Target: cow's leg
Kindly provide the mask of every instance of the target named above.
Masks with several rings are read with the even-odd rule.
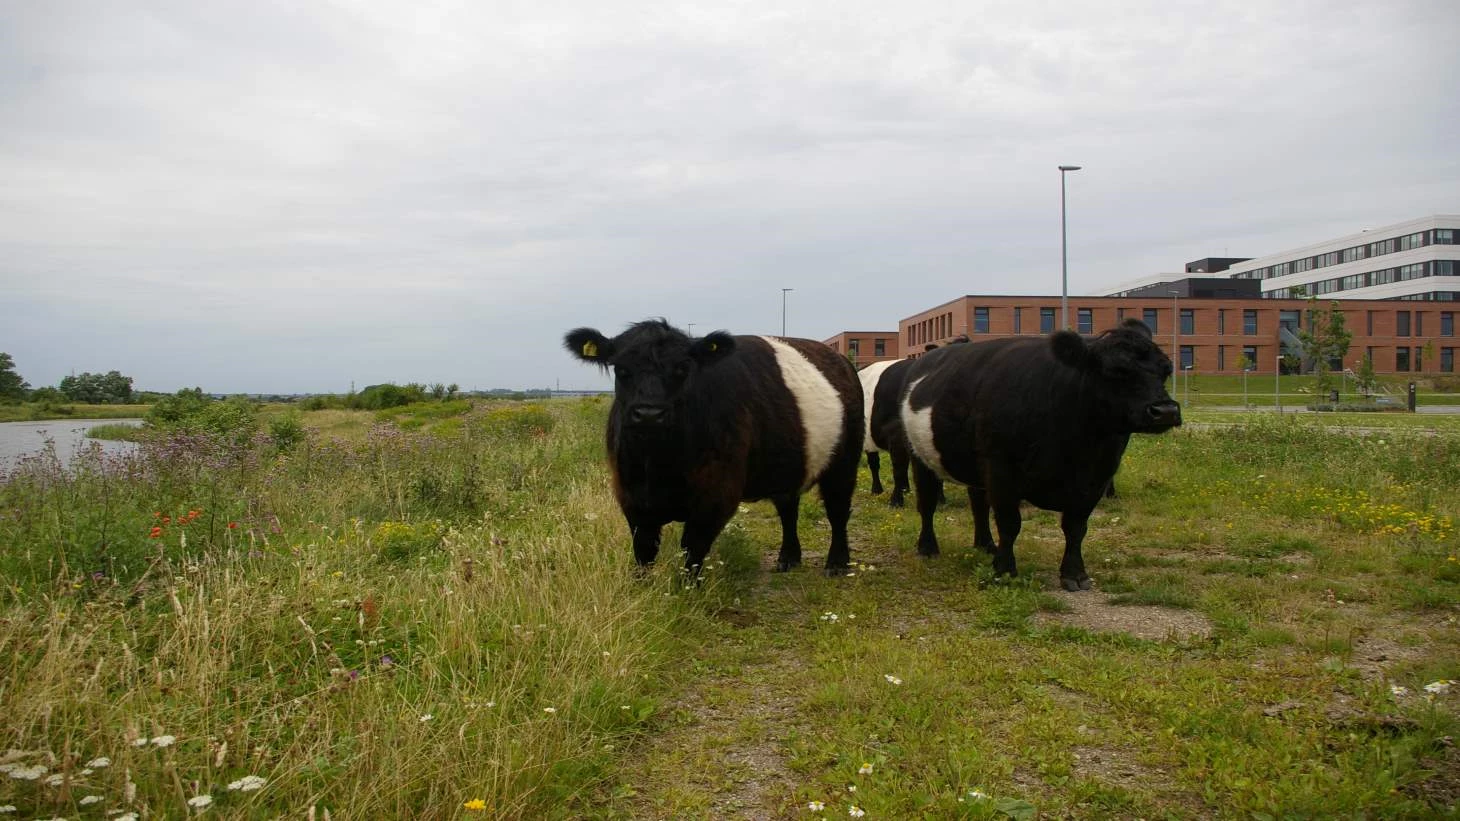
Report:
[[[867,464],[871,478],[871,494],[876,495],[880,494],[885,490],[880,479],[880,455],[878,451],[866,451],[866,458]]]
[[[685,556],[685,568],[691,578],[697,579],[701,569],[713,543],[733,514],[735,509],[732,505],[729,512],[702,513],[691,517],[685,522],[681,542],[681,547]]]
[[[917,544],[918,554],[927,557],[936,556],[940,553],[933,522],[939,496],[941,495],[943,482],[934,472],[918,459],[911,464],[916,493],[917,508],[921,519],[921,527]]]
[[[1061,518],[1061,528],[1065,537],[1065,547],[1060,568],[1061,583],[1066,591],[1091,590],[1091,582],[1084,565],[1082,553],[1082,544],[1088,528],[1089,511],[1066,511]]]
[[[823,474],[819,482],[819,488],[827,518],[831,528],[831,541],[824,568],[826,575],[842,575],[850,566],[850,555],[847,528],[856,481],[855,462],[847,469],[834,465]]]
[[[1113,478],[1107,483],[1104,493],[1104,498],[1111,499],[1119,498],[1118,497]]]
[[[996,525],[998,530],[998,543],[992,560],[996,576],[1018,576],[1013,547],[1022,526],[1018,497],[1011,499],[996,499],[990,500]]]
[[[782,540],[776,566],[777,572],[783,572],[800,565],[802,561],[802,550],[797,530],[800,499],[799,494],[790,494],[772,498],[782,526]]]
[[[889,449],[892,466],[893,489],[889,501],[890,507],[901,508],[905,506],[905,495],[909,489],[909,473],[910,453],[905,442],[894,442]]]
[[[654,562],[659,552],[663,523],[646,517],[627,514],[627,518],[631,532],[633,549],[636,562],[640,568],[646,567]]]
[[[967,490],[975,530],[974,547],[988,553],[995,553],[996,545],[990,527],[990,509],[985,492],[980,488],[969,486]]]

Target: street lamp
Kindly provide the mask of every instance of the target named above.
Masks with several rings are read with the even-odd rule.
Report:
[[[687,323],[687,331],[689,336],[693,337],[693,327],[695,323]]]
[[[1179,291],[1175,289],[1168,289],[1168,293],[1172,294],[1173,304],[1172,329],[1172,358],[1179,368],[1181,365],[1178,342],[1179,320],[1178,301]]]
[[[782,337],[786,337],[786,293],[795,289],[791,288],[782,288],[783,299],[782,314]]]
[[[1062,283],[1061,306],[1061,326],[1064,330],[1069,328],[1068,315],[1068,275],[1067,252],[1066,211],[1066,187],[1065,182],[1066,172],[1081,170],[1081,166],[1061,165],[1057,167],[1061,173],[1061,228],[1062,250]]]

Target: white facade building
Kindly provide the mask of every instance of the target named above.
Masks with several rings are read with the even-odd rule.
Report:
[[[1276,298],[1320,296],[1332,299],[1391,299],[1460,302],[1460,215],[1435,215],[1370,230],[1234,264],[1219,275],[1235,278],[1260,280],[1263,297]]]

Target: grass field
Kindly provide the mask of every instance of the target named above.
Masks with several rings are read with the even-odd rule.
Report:
[[[75,403],[62,405],[17,404],[0,404],[0,422],[25,421],[35,421],[55,419],[104,419],[137,418],[144,417],[151,406],[143,404],[89,404]]]
[[[817,571],[829,534],[813,493],[803,501],[802,535],[812,567],[770,574],[780,531],[769,503],[747,503],[716,545],[704,584],[685,589],[671,561],[636,579],[625,527],[608,490],[600,443],[606,402],[590,400],[366,413],[306,413],[311,436],[287,456],[190,437],[148,443],[130,460],[96,455],[68,470],[36,461],[0,483],[0,683],[1,802],[25,817],[185,816],[205,812],[227,817],[763,818],[1002,818],[1455,817],[1460,785],[1456,712],[1460,680],[1459,433],[1450,428],[1353,434],[1326,418],[1244,414],[1133,443],[1117,482],[1121,495],[1097,511],[1085,549],[1097,590],[1073,595],[1058,590],[1059,532],[1055,515],[1029,510],[1018,550],[1022,577],[996,582],[986,556],[972,552],[967,505],[949,504],[937,518],[946,553],[931,562],[915,556],[916,518],[859,489],[852,521],[854,576],[828,579]]]

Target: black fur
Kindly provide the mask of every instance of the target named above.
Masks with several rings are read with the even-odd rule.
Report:
[[[1089,515],[1110,483],[1132,433],[1158,433],[1180,424],[1180,409],[1163,387],[1172,370],[1169,358],[1154,344],[1144,323],[1130,321],[1089,340],[1065,330],[1042,338],[1010,338],[940,349],[917,360],[907,376],[911,408],[919,410],[932,406],[933,440],[948,477],[968,486],[975,522],[975,545],[993,550],[996,573],[1016,574],[1013,546],[1020,529],[1020,500],[1061,513],[1066,545],[1059,575],[1067,590],[1090,588],[1081,552]],[[913,471],[922,523],[918,544],[920,553],[931,556],[939,551],[931,517],[942,480],[928,464],[915,457]],[[1000,534],[996,548],[988,522],[990,507]]]
[[[829,573],[851,565],[846,530],[863,432],[863,408],[860,384],[850,363],[817,341],[783,338],[823,373],[843,406],[843,427],[828,465],[817,477],[806,477],[804,432],[795,398],[784,383],[772,347],[759,336],[732,336],[721,330],[696,340],[658,319],[634,324],[612,340],[587,327],[567,333],[564,346],[581,359],[615,371],[615,395],[605,434],[615,493],[630,528],[636,560],[643,566],[657,559],[662,527],[673,520],[685,522],[682,541],[686,567],[697,574],[713,542],[743,500],[772,499],[780,516],[783,534],[777,568],[784,570],[801,563],[801,548],[796,531],[800,494],[813,483],[819,485],[833,535],[825,564]]]

